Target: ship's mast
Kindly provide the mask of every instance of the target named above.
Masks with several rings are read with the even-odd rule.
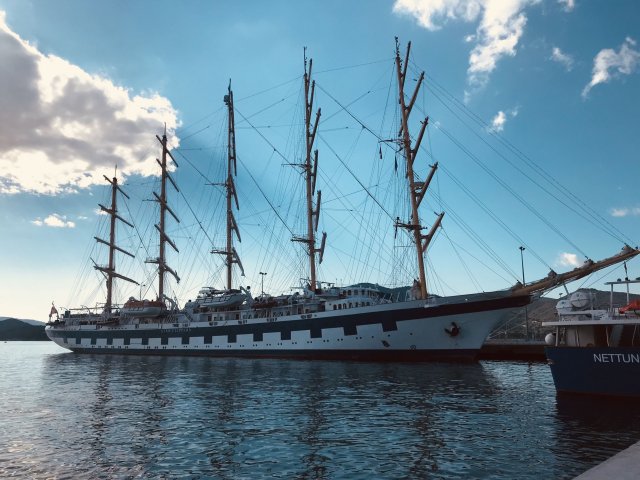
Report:
[[[423,235],[418,210],[438,166],[437,162],[433,165],[427,179],[423,182],[418,180],[414,173],[414,162],[428,123],[428,116],[422,123],[420,131],[412,148],[411,139],[408,127],[410,114],[416,100],[419,89],[424,79],[424,71],[420,76],[408,105],[405,98],[404,89],[408,65],[411,42],[408,43],[404,63],[400,56],[398,40],[396,36],[396,55],[395,59],[398,79],[399,99],[401,118],[401,126],[399,134],[405,157],[409,187],[411,211],[411,218],[409,222],[404,223],[397,219],[396,226],[401,227],[413,232],[414,243],[416,247],[418,271],[420,286],[420,298],[427,298],[427,293],[424,254],[435,232],[441,223],[444,213],[439,214],[428,234]]]
[[[235,233],[239,242],[241,242],[241,237],[233,212],[233,202],[239,211],[239,205],[233,177],[237,175],[235,129],[233,94],[231,87],[231,83],[229,83],[228,94],[224,96],[224,101],[227,106],[228,112],[228,146],[227,177],[226,181],[223,185],[226,191],[226,205],[227,209],[226,232],[226,249],[213,249],[212,253],[222,254],[226,257],[225,261],[227,269],[227,289],[232,289],[232,272],[234,263],[238,264],[243,276],[244,271],[238,255],[233,244],[233,233]]]
[[[118,182],[115,176],[111,181],[108,177],[104,176],[107,182],[111,183],[111,207],[108,208],[99,203],[100,210],[110,216],[110,229],[109,242],[98,237],[94,237],[97,242],[107,245],[109,248],[109,262],[107,267],[94,265],[95,269],[100,271],[105,275],[106,279],[107,294],[104,311],[106,314],[110,314],[113,306],[113,282],[114,278],[119,278],[133,283],[138,284],[136,281],[117,273],[115,269],[115,252],[119,251],[133,258],[134,255],[117,246],[115,242],[116,219],[133,228],[133,225],[118,215],[117,210],[117,193],[118,191],[127,198],[129,198],[127,194],[118,186]]]
[[[320,214],[321,190],[317,190],[317,199],[314,207],[313,198],[315,191],[318,163],[318,150],[313,148],[321,112],[319,107],[316,113],[315,120],[312,126],[312,115],[315,87],[315,81],[311,81],[312,69],[312,60],[307,61],[305,51],[304,65],[305,69],[304,78],[305,102],[305,138],[306,150],[305,163],[297,166],[302,167],[305,175],[307,231],[306,237],[293,237],[293,241],[306,243],[309,260],[311,289],[314,291],[318,288],[316,270],[316,254],[319,254],[318,263],[322,263],[323,256],[327,233],[323,232],[320,248],[316,248],[316,233]]]
[[[166,187],[168,180],[179,193],[179,190],[176,184],[168,172],[167,165],[167,157],[171,158],[177,168],[177,163],[167,148],[166,130],[161,139],[157,134],[156,137],[162,146],[162,160],[156,159],[161,168],[161,192],[159,196],[156,192],[153,192],[155,199],[160,205],[160,221],[155,226],[159,233],[159,258],[146,260],[146,263],[153,263],[158,265],[159,288],[158,289],[158,300],[162,300],[165,295],[165,273],[168,272],[172,274],[178,283],[180,280],[176,272],[167,265],[166,260],[166,244],[169,244],[177,253],[179,251],[175,244],[167,235],[165,230],[166,224],[166,215],[167,211],[179,224],[180,221],[168,205]]]

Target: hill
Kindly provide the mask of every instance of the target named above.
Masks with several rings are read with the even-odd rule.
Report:
[[[0,322],[1,322],[8,319],[14,319],[31,325],[44,327],[45,326],[45,322],[35,320],[25,319],[16,319],[13,317],[0,317]]]
[[[44,330],[44,324],[39,325],[32,325],[24,321],[13,318],[6,318],[0,321],[0,341],[7,341],[11,340],[24,341],[44,341],[49,340]]]

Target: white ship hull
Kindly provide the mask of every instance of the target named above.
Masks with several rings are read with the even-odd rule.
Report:
[[[155,323],[138,322],[124,325],[80,324],[50,325],[46,330],[48,337],[62,347],[80,353],[108,353],[131,354],[280,357],[323,359],[345,359],[399,361],[413,361],[443,359],[473,359],[494,327],[531,301],[529,296],[510,296],[503,291],[497,294],[485,294],[439,299],[429,302],[422,300],[374,305],[343,310],[248,319],[252,310],[237,312],[238,319],[215,320],[215,313],[190,315],[179,313]]]

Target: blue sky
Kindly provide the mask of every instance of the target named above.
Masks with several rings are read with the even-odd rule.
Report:
[[[431,290],[440,294],[507,288],[521,274],[519,245],[525,244],[526,278],[544,277],[550,267],[562,272],[590,257],[596,260],[616,253],[625,240],[634,246],[638,243],[640,202],[637,197],[640,104],[640,6],[635,1],[587,2],[554,0],[140,1],[0,0],[0,315],[44,320],[53,300],[60,308],[101,302],[100,276],[87,267],[88,256],[103,264],[104,251],[94,245],[93,235],[105,235],[96,204],[108,202],[103,175],[113,176],[115,163],[131,199],[123,213],[139,225],[140,237],[152,229],[153,203],[146,201],[156,180],[155,157],[160,153],[154,136],[166,125],[179,163],[181,193],[172,198],[182,221],[171,229],[181,253],[170,258],[183,279],[172,291],[182,303],[196,294],[200,285],[222,286],[221,259],[207,252],[221,240],[221,190],[206,184],[222,180],[226,115],[222,101],[230,78],[236,96],[240,207],[238,214],[243,242],[238,247],[247,275],[234,280],[260,291],[260,271],[266,271],[265,289],[282,294],[306,275],[299,247],[289,241],[290,232],[301,232],[297,205],[287,203],[300,191],[297,169],[282,165],[299,161],[301,155],[300,103],[303,46],[313,58],[318,86],[317,105],[322,107],[319,188],[323,190],[321,228],[329,233],[321,277],[328,281],[405,285],[414,277],[405,239],[394,239],[392,220],[374,210],[344,162],[394,216],[403,214],[401,203],[394,203],[398,175],[393,175],[393,148],[361,129],[354,116],[380,135],[391,135],[395,120],[392,88],[394,36],[412,42],[412,76],[428,73],[413,117],[431,116],[418,173],[424,177],[434,159],[442,164],[422,212],[427,226],[435,219],[432,213],[447,210],[442,229],[429,254]],[[142,293],[153,297],[153,273],[140,262],[118,261],[123,273],[141,280],[142,288],[120,285],[119,300]],[[137,252],[141,260],[152,255],[154,240],[143,238],[143,248],[136,232],[119,229],[120,244]],[[539,187],[554,191],[558,184],[581,200],[561,203]],[[586,204],[598,216],[597,226],[574,212]],[[464,224],[490,245],[493,255],[465,232]],[[470,198],[467,191],[482,201],[508,232]],[[285,227],[268,207],[269,200],[289,225]],[[599,286],[610,277],[589,279],[585,285]],[[544,180],[526,162],[554,179]],[[527,157],[505,147],[502,138]],[[200,229],[191,212],[198,214],[204,227]],[[632,262],[629,275],[640,276]]]

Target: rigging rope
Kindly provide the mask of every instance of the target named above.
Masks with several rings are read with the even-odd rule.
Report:
[[[258,189],[267,203],[278,218],[287,229],[293,237],[295,235],[281,216],[270,200],[265,193],[260,185],[255,178],[251,172],[240,158],[241,157],[237,157],[237,159],[240,164],[245,170],[247,172]]]
[[[347,165],[333,148],[324,138],[320,133],[318,136],[345,168],[352,176],[367,194],[382,210],[393,222],[395,219],[384,207],[377,199],[376,197],[371,194],[367,188],[359,179],[355,174]]]
[[[507,191],[532,213],[537,217],[546,225],[586,258],[590,258],[586,253],[565,235],[543,215],[539,212],[528,202],[511,187],[486,166],[480,159],[463,145],[445,129],[440,125],[436,124],[435,127],[442,132],[461,150]]]
[[[248,117],[246,117],[236,108],[233,110],[238,113],[243,119],[243,120],[247,122],[253,130],[257,132],[264,141],[272,148],[274,152],[278,154],[286,163],[290,161],[269,141],[260,131],[260,130],[249,121]]]
[[[184,200],[189,210],[193,216],[202,231],[210,242],[211,245],[213,245],[213,241],[192,208],[189,202],[185,196],[182,190],[178,191]],[[197,172],[206,180],[212,184],[215,182],[211,182],[185,155],[179,151],[177,153]]]
[[[602,222],[596,222],[594,219],[594,214],[590,212],[586,212],[591,218],[588,217],[570,205],[537,181],[492,145],[481,135],[470,127],[438,94],[432,87],[429,87],[434,97],[439,100],[442,105],[446,108],[479,139],[497,155],[519,172],[526,178],[543,191],[577,215],[593,225],[616,240],[625,243],[620,237],[615,235],[608,229],[603,226]],[[499,139],[502,138],[487,125],[489,134]],[[553,185],[556,188],[561,191],[560,187]],[[568,194],[564,192],[566,196]]]
[[[543,264],[551,270],[551,268],[547,262],[530,247],[501,220],[482,202],[449,171],[441,163],[440,166],[444,172],[464,191],[497,223],[512,237],[527,247],[534,256]],[[365,130],[378,139],[379,143],[384,143],[388,148],[392,148],[388,143],[388,141],[384,139],[365,124],[358,118],[344,105],[334,97],[321,86],[316,83],[316,85],[358,123]],[[364,188],[364,186],[351,170],[345,165],[341,158],[337,155],[333,149],[324,139],[321,135],[319,135],[322,140],[343,164],[358,183]],[[380,204],[377,199],[367,192],[390,218],[394,218]],[[509,274],[513,274],[504,262],[500,261],[503,267]],[[428,151],[427,153],[434,161],[435,159]],[[494,260],[499,257],[495,255]],[[453,210],[446,210],[453,213]],[[423,151],[425,147],[420,147]]]
[[[382,142],[382,138],[377,135],[373,130],[361,121],[347,109],[347,107],[340,102],[319,84],[316,81],[316,86],[335,102],[343,110],[350,116],[359,124],[360,124],[362,128],[366,130]]]
[[[591,217],[590,223],[594,224],[594,220],[599,223],[598,228],[622,243],[628,243],[633,244],[634,242],[616,227],[563,185],[527,155],[514,145],[507,139],[493,129],[479,116],[472,111],[461,101],[452,94],[429,74],[424,74],[429,80],[428,87],[437,99],[469,128],[452,110],[449,105],[439,98],[432,88],[434,85],[443,94],[449,98],[457,107],[476,123],[484,128],[492,136],[499,142],[513,153],[529,167],[560,192],[566,196]],[[605,224],[618,233],[620,237],[614,235],[604,227]],[[544,188],[523,172],[520,172],[541,188]],[[554,196],[556,199],[575,212],[576,211]],[[495,148],[491,146],[483,138],[483,141],[498,153]],[[582,214],[581,218],[586,218]]]
[[[286,81],[276,85],[272,87],[267,88],[257,92],[238,99],[234,99],[234,104],[235,104],[262,94],[276,89],[294,82],[296,82],[302,79],[302,75],[298,75],[298,76]]]
[[[386,58],[379,60],[358,64],[348,66],[336,67],[329,69],[322,70],[314,72],[317,75],[323,73],[333,72],[336,71],[356,68],[376,64],[389,62],[391,58]]]
[[[285,97],[267,106],[262,109],[257,111],[245,118],[245,120],[248,120],[248,118],[251,118],[262,113],[279,104],[285,101],[286,97]],[[243,122],[239,122],[240,124]]]
[[[445,231],[444,233],[452,244],[459,249],[471,257],[504,281],[508,283],[513,281],[504,277],[500,273],[495,270],[489,265],[484,262],[460,244],[451,239]],[[512,274],[516,281],[519,281],[519,279],[515,273],[508,271]]]
[[[495,252],[478,233],[473,230],[441,197],[440,195],[434,192],[435,198],[444,206],[444,210],[448,212],[449,217],[498,265],[507,273],[514,278],[517,283],[518,277],[503,260],[501,255]],[[517,240],[528,249],[530,248],[527,243],[517,236],[505,223],[500,221],[498,217],[471,192],[465,189],[464,185],[459,185],[460,188],[475,201],[476,201],[483,210],[510,235]],[[532,254],[544,265],[551,270],[551,268],[536,252],[532,250]],[[456,182],[458,180],[453,178],[445,167],[441,167],[446,174]]]

